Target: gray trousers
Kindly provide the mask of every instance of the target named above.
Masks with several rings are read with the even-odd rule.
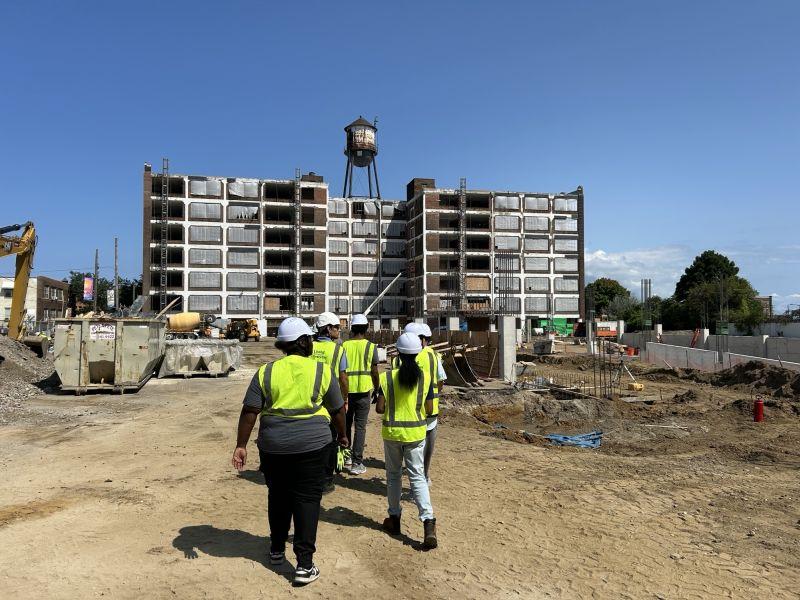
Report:
[[[362,463],[364,450],[367,424],[371,401],[370,392],[361,394],[349,394],[348,403],[348,409],[346,415],[346,421],[348,436],[351,442],[352,463]],[[355,422],[355,435],[353,435],[353,425]]]
[[[437,426],[426,432],[426,438],[424,452],[424,474],[426,479],[430,479],[430,467],[432,456],[433,456],[438,429],[438,423]]]

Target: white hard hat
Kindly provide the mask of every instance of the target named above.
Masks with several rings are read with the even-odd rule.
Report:
[[[363,314],[356,314],[352,316],[351,325],[368,325],[367,317]]]
[[[319,329],[325,326],[332,325],[336,326],[340,325],[340,321],[339,317],[335,314],[331,312],[324,312],[317,315],[315,326]]]
[[[424,324],[418,324],[419,328],[419,332],[418,335],[421,335],[427,337],[432,337],[432,333],[430,327],[426,324],[422,323]]]
[[[421,324],[414,322],[410,322],[406,324],[403,330],[404,333],[411,333],[415,335],[423,335],[421,328]]]
[[[419,354],[422,350],[422,346],[417,333],[406,332],[400,335],[396,344],[396,347],[399,353],[404,354]]]
[[[303,336],[309,336],[314,334],[306,322],[300,318],[296,317],[288,317],[282,321],[278,328],[277,337],[277,341],[293,341]]]

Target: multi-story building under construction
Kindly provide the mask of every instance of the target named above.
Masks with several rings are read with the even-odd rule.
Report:
[[[153,311],[179,296],[176,310],[198,311],[228,317],[264,318],[271,330],[285,315],[311,316],[327,309],[344,316],[370,309],[369,317],[387,328],[415,318],[425,318],[432,326],[443,325],[447,317],[458,317],[471,328],[487,329],[496,315],[517,315],[521,327],[538,327],[548,322],[567,325],[583,317],[583,190],[555,194],[467,189],[464,182],[457,188],[438,188],[432,179],[414,179],[408,184],[406,201],[351,196],[347,197],[330,197],[328,184],[314,172],[291,179],[258,179],[170,174],[166,160],[158,174],[145,164],[143,183],[143,289]],[[350,125],[374,131],[375,127],[360,119]],[[352,191],[352,166],[348,157],[348,175]],[[355,167],[370,161],[354,159]]]

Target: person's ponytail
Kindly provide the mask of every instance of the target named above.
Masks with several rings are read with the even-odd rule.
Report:
[[[412,354],[400,354],[400,363],[398,377],[399,382],[402,387],[409,388],[413,388],[419,379],[420,371],[419,367],[416,362],[416,355]]]

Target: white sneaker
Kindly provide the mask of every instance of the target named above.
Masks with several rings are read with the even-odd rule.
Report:
[[[345,470],[349,470],[351,467],[353,463],[351,458],[347,458],[344,462],[344,468]]]
[[[367,470],[363,463],[354,463],[348,472],[352,475],[360,475],[366,473]]]
[[[313,564],[309,569],[298,567],[296,568],[293,580],[294,584],[305,585],[311,583],[320,577],[320,569]]]

